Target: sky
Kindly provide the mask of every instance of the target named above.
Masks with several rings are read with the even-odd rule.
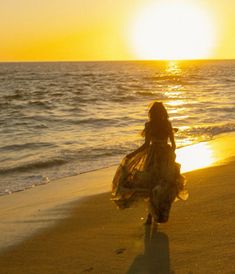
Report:
[[[0,0],[0,35],[1,39],[0,48],[0,61],[75,61],[108,60],[127,60],[146,59],[136,53],[139,46],[137,42],[132,42],[133,31],[132,26],[138,16],[146,7],[163,0],[60,0]],[[215,59],[235,59],[235,0],[187,0],[187,3],[191,2],[205,10],[207,15],[213,18],[213,24],[216,34],[216,38],[213,43],[213,47],[204,58]],[[154,37],[155,27],[149,33]],[[165,0],[171,3],[179,0]],[[140,29],[139,36],[140,40],[142,34]]]

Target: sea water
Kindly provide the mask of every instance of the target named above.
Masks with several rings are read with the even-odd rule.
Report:
[[[76,62],[42,63],[0,63],[0,195],[21,190],[56,179],[81,173],[117,164],[124,155],[143,143],[143,139],[140,134],[148,118],[147,114],[149,104],[155,100],[162,101],[167,109],[174,128],[178,128],[176,139],[177,146],[184,146],[210,139],[219,134],[235,130],[235,60],[214,61],[183,61],[179,62],[143,61],[121,62]]]

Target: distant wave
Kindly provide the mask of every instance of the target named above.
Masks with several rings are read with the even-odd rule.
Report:
[[[219,111],[223,112],[227,112],[230,113],[228,112],[235,113],[235,106],[233,107],[221,107],[217,106],[219,107],[213,108],[214,107],[208,108],[208,110],[218,112]]]
[[[137,99],[136,98],[134,95],[126,95],[124,96],[113,96],[111,97],[111,101],[116,102],[121,102],[119,103],[124,102],[130,102]]]
[[[23,172],[35,170],[45,168],[49,168],[63,165],[71,162],[77,160],[83,161],[94,160],[98,158],[106,158],[104,157],[119,155],[123,153],[128,149],[125,145],[124,147],[114,144],[111,148],[99,147],[88,147],[78,150],[74,149],[64,150],[63,149],[58,152],[59,156],[54,157],[46,159],[47,158],[40,158],[32,162],[26,162],[19,165],[12,166],[6,167],[0,167],[0,175],[16,172]],[[8,150],[12,149],[14,150],[18,149],[34,147],[35,149],[35,144],[31,144],[19,145],[2,147],[0,150]],[[46,146],[48,144],[43,144]]]
[[[16,94],[9,95],[5,95],[3,98],[6,100],[21,99],[25,96],[24,95],[20,93],[16,93]]]
[[[8,109],[11,105],[11,103],[7,101],[3,100],[5,101],[0,102],[0,108],[3,109]]]
[[[0,147],[0,151],[13,150],[32,149],[44,147],[51,147],[56,145],[52,143],[40,142],[42,143],[26,143],[10,145]]]
[[[222,133],[231,132],[235,131],[235,123],[229,123],[221,125],[205,126],[198,126],[190,128],[186,130],[184,130],[184,132],[190,135],[195,136],[205,135],[212,136],[212,137],[218,135]]]
[[[27,103],[30,105],[37,106],[45,108],[49,109],[47,108],[51,108],[50,104],[49,106],[50,102],[48,100],[47,102],[39,101],[35,100],[35,101],[32,100]]]
[[[158,83],[163,83],[186,84],[184,85],[190,84],[190,80],[192,80],[192,78],[188,78],[188,79],[185,77],[177,74],[175,75],[160,75],[149,77],[145,77],[144,79]]]
[[[91,125],[95,127],[98,127],[102,125],[103,126],[114,123],[115,121],[114,119],[110,118],[111,119],[107,118],[86,118],[84,119],[67,119],[66,122],[68,123],[77,125],[82,124]]]
[[[7,167],[1,168],[0,166],[0,173],[1,175],[16,172],[21,172],[33,169],[45,168],[49,168],[55,166],[62,165],[68,162],[66,159],[56,158],[52,159],[47,159],[43,161],[39,161],[35,162],[25,163],[21,165],[11,167],[5,168]]]
[[[158,92],[157,94],[155,91],[137,91],[135,94],[142,96],[144,96],[157,97],[159,101],[159,99],[165,99],[166,97],[165,95]]]

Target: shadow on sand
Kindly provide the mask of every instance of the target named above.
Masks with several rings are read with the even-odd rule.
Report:
[[[173,274],[174,272],[170,270],[169,244],[168,236],[165,233],[157,231],[157,227],[145,226],[145,247],[144,254],[138,255],[134,260],[132,264],[126,274]]]

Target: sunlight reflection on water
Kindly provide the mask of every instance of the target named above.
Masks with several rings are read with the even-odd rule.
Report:
[[[176,75],[181,74],[182,71],[181,70],[177,61],[170,61],[167,63],[166,72],[172,75]]]

